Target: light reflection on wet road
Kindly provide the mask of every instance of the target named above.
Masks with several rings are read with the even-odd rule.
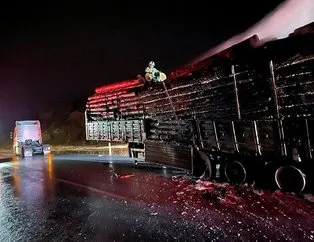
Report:
[[[260,192],[246,186],[235,188],[226,184],[216,184],[207,182],[193,181],[181,175],[184,173],[173,170],[134,168],[129,164],[123,164],[125,160],[117,158],[111,163],[99,162],[100,157],[61,155],[58,156],[38,157],[24,159],[14,158],[9,162],[0,162],[0,241],[41,241],[45,240],[62,241],[142,241],[154,240],[163,241],[200,241],[217,240],[221,241],[242,240],[314,240],[314,204],[311,197],[307,199],[277,192]]]

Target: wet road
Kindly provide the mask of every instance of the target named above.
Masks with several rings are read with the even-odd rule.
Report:
[[[168,169],[133,168],[130,164],[125,164],[126,160],[118,157],[108,162],[109,158],[78,155],[57,155],[59,156],[39,157],[24,159],[14,158],[11,162],[0,160],[0,241],[153,241],[186,241],[281,240],[314,240],[314,197],[309,195],[300,197],[279,192],[268,192],[258,191],[248,186],[235,188],[227,184],[219,184],[191,180],[179,171]]]

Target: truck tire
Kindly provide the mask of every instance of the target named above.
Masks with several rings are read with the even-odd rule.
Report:
[[[303,172],[301,169],[294,165],[289,165],[285,166],[282,166],[277,169],[275,173],[275,180],[278,187],[279,188],[283,191],[288,192],[302,192],[305,188],[307,184],[307,177]]]
[[[208,156],[204,151],[198,150],[196,151],[195,152],[193,166],[193,176],[194,176],[200,179],[212,180],[214,175],[213,163]]]
[[[224,171],[226,179],[227,179],[229,183],[241,185],[242,184],[247,180],[247,170],[244,165],[240,162],[236,160],[234,160],[226,163]]]

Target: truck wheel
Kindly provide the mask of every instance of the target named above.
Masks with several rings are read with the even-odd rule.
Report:
[[[282,166],[277,169],[275,175],[275,180],[277,185],[282,191],[289,192],[302,192],[305,188],[307,183],[307,179],[306,175],[302,172],[302,170],[293,165],[288,165],[290,166]]]
[[[198,150],[198,151],[195,152],[193,166],[193,175],[198,178],[201,179],[211,180],[213,178],[213,174],[214,175],[212,162],[207,154],[203,151]]]
[[[246,169],[242,163],[238,161],[231,161],[225,165],[225,175],[228,181],[228,182],[241,185],[242,184],[246,181],[247,177],[247,173]]]

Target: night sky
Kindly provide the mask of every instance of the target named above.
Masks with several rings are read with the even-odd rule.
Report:
[[[158,68],[166,72],[185,64],[216,45],[238,33],[242,32],[262,18],[283,1],[250,1],[249,5],[244,1],[233,1],[221,0],[219,1],[157,1],[147,1],[141,4],[128,3],[118,4],[118,1],[98,1],[91,5],[91,1],[85,1],[87,5],[71,2],[59,4],[55,0],[51,4],[43,3],[31,4],[27,1],[6,6],[2,4],[0,10],[1,14],[0,25],[1,34],[0,41],[0,78],[1,82],[0,97],[0,125],[7,125],[12,123],[17,119],[34,119],[41,110],[69,104],[79,100],[85,100],[98,86],[115,81],[136,77],[137,74],[142,74],[148,62],[154,59]]]

